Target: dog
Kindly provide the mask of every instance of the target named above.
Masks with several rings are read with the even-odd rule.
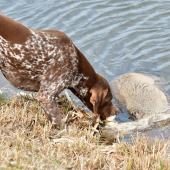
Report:
[[[65,89],[71,90],[90,110],[94,112],[95,116],[99,114],[102,120],[111,115],[116,115],[120,112],[112,102],[112,95],[110,87],[106,79],[102,76],[96,73],[92,66],[81,52],[77,48],[66,34],[62,32],[53,30],[34,30],[25,26],[14,20],[0,14],[0,68],[3,74],[10,83],[15,87],[22,90],[34,92],[37,92],[36,97],[49,119],[55,127],[60,127],[62,118],[59,109],[58,109],[56,97]]]

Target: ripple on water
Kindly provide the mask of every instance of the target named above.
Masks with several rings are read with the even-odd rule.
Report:
[[[88,59],[98,73],[99,73],[106,77],[109,82],[119,75],[130,72],[135,72],[154,75],[162,77],[165,79],[165,89],[170,96],[170,76],[169,72],[170,68],[170,62],[169,58],[170,52],[170,10],[169,12],[170,1],[165,1],[155,0],[151,1],[145,0],[142,1],[138,0],[131,0],[127,1],[121,0],[105,0],[107,1],[100,0],[76,1],[68,0],[59,1],[53,0],[29,0],[31,1],[23,0],[14,1],[8,0],[0,2],[0,9],[1,13],[10,17],[33,29],[46,29],[59,30],[65,32]],[[1,79],[0,87],[4,86],[7,82],[0,72],[0,81]],[[124,114],[123,116],[127,121],[127,118]]]

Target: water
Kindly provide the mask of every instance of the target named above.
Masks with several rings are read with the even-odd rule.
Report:
[[[25,25],[34,29],[46,29],[59,30],[66,33],[89,61],[97,72],[102,75],[110,82],[116,77],[122,74],[130,72],[136,72],[149,75],[154,75],[163,78],[166,92],[170,95],[170,61],[169,57],[170,53],[170,0],[155,0],[151,1],[143,0],[130,0],[126,1],[122,0],[94,0],[96,1],[88,0],[83,1],[77,0],[45,0],[20,0],[16,1],[8,0],[0,0],[0,12],[5,15],[16,20]],[[0,88],[4,86],[8,83],[0,72]],[[121,117],[128,121],[126,113]]]

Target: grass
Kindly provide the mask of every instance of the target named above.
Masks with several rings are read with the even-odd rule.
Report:
[[[131,142],[134,144],[128,144],[123,140],[120,142],[110,144],[107,140],[102,140],[99,133],[94,134],[92,129],[93,123],[88,117],[84,109],[74,110],[70,104],[64,96],[60,96],[58,100],[58,104],[63,117],[63,118],[67,116],[68,128],[58,132],[54,129],[36,100],[28,97],[15,97],[7,99],[1,95],[0,98],[0,169],[34,169],[32,170],[41,169],[61,169],[69,170],[73,169],[92,170],[112,170],[116,169],[131,170],[153,170],[160,170],[158,169],[168,170],[170,166],[169,160],[170,156],[169,149],[169,143],[164,141],[157,140],[153,141],[148,140],[146,136],[141,137],[137,136],[138,137]]]
[[[5,105],[3,104],[7,103],[7,98],[5,97],[1,94],[0,95],[0,105]]]

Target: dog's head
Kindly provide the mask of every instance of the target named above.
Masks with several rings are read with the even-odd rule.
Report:
[[[119,112],[118,108],[113,104],[111,100],[113,99],[111,91],[109,84],[106,79],[102,76],[101,75],[97,75],[97,79],[95,84],[94,85],[91,89],[90,92],[91,94],[90,101],[93,106],[93,111],[95,115],[99,114],[101,119],[106,119],[108,117],[112,115],[117,115]]]

